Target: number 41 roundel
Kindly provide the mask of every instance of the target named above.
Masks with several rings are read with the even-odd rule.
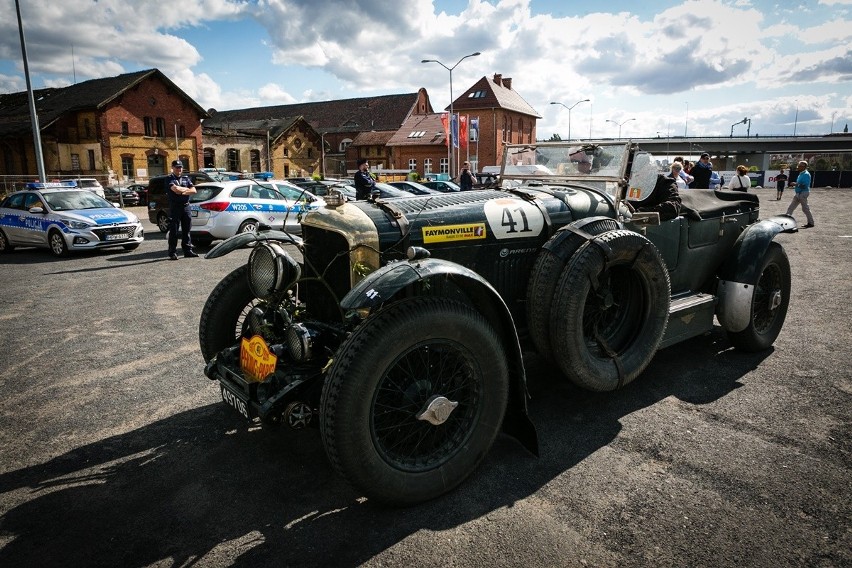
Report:
[[[493,235],[498,239],[505,239],[529,237],[537,236],[542,230],[544,226],[544,219],[542,214],[536,206],[528,202],[517,199],[500,198],[486,202],[484,209],[487,221]]]

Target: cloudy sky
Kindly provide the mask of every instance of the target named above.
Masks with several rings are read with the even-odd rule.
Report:
[[[577,2],[570,0],[168,0],[20,0],[32,87],[58,86],[157,67],[203,107],[218,110],[409,92],[425,86],[437,111],[450,103],[449,71],[434,63],[422,64],[421,59],[437,59],[450,68],[467,53],[482,52],[461,62],[452,73],[454,97],[480,78],[498,73],[513,79],[513,88],[539,113],[538,138],[569,134],[569,107],[582,100],[570,113],[571,136],[617,136],[620,123],[623,137],[729,135],[733,124],[750,117],[751,135],[825,134],[842,131],[852,118],[852,0],[682,0]],[[0,0],[0,94],[27,90],[14,0]],[[734,135],[746,135],[747,124],[735,124]]]

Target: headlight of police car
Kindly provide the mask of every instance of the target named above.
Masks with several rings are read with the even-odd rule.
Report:
[[[262,299],[266,299],[278,292],[285,291],[301,277],[301,269],[294,259],[278,244],[273,242],[264,242],[255,246],[250,256],[249,263],[249,281],[250,287],[255,296]]]
[[[94,225],[80,221],[63,219],[62,222],[67,226],[74,229],[86,229]]]

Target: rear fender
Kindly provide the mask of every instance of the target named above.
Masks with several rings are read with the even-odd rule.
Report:
[[[448,279],[463,291],[472,304],[489,322],[498,334],[505,348],[511,383],[509,402],[503,426],[504,431],[518,439],[531,453],[538,455],[538,443],[535,429],[528,416],[526,381],[521,349],[514,322],[507,306],[496,290],[477,273],[463,266],[446,260],[429,258],[391,263],[370,274],[351,289],[341,302],[341,308],[346,312],[353,310],[374,310],[403,293],[408,294],[414,283],[426,284],[437,279]]]
[[[759,271],[762,260],[775,236],[780,233],[794,233],[798,231],[795,218],[785,215],[779,215],[758,222],[750,226],[740,235],[729,256],[719,271],[719,282],[717,290],[718,301],[716,314],[723,328],[732,332],[743,331],[750,323],[753,297],[755,286],[760,276]]]

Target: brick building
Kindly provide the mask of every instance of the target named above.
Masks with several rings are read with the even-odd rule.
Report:
[[[473,171],[481,171],[483,166],[501,164],[504,145],[508,143],[533,143],[536,139],[536,121],[540,116],[512,87],[512,80],[495,73],[492,79],[482,77],[453,101],[453,112],[466,117],[469,125],[471,119],[478,119],[478,138],[470,130],[467,145],[462,140],[451,161],[447,148],[446,135],[440,113],[410,116],[388,142],[394,161],[393,167],[404,168],[415,171],[422,177],[434,173],[447,173],[452,163],[452,176],[456,176],[461,162],[470,161]]]
[[[184,160],[192,170],[200,165],[202,145],[201,119],[207,115],[204,110],[156,68],[109,78],[90,80],[67,87],[34,90],[45,171],[49,178],[76,177],[97,177],[106,183],[143,179],[166,172],[170,161],[177,158]],[[37,170],[27,92],[0,95],[0,176],[32,176]]]

